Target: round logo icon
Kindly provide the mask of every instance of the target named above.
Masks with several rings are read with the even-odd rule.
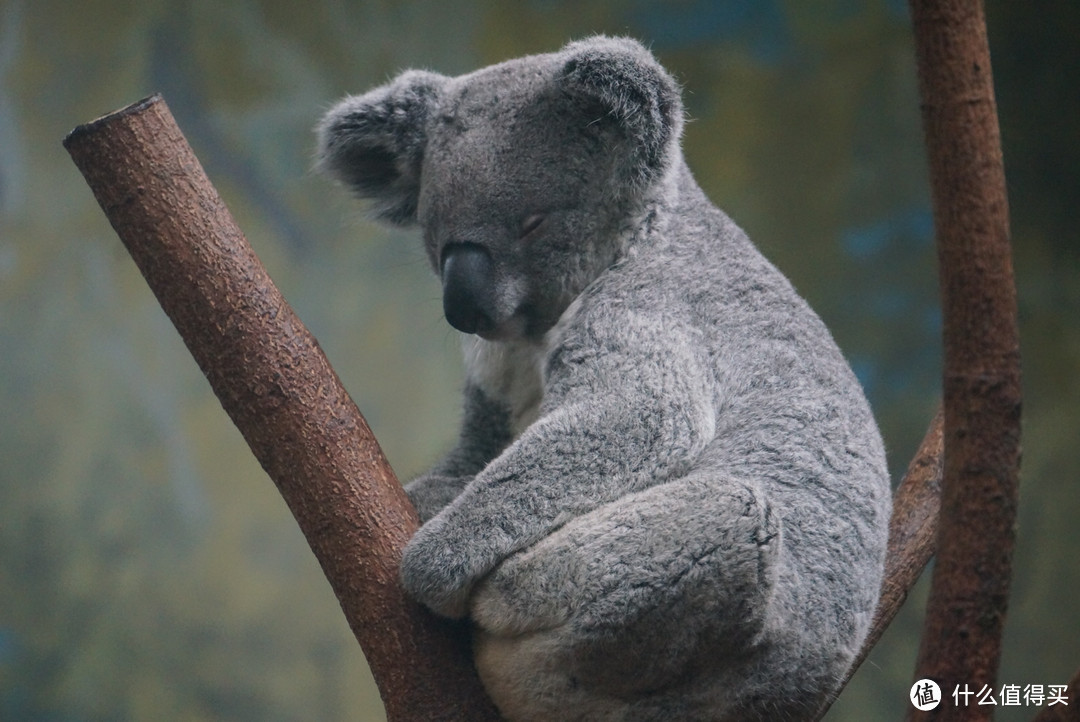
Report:
[[[935,709],[941,703],[941,691],[939,685],[931,679],[920,679],[914,683],[910,690],[909,697],[914,707],[921,711],[927,711]]]

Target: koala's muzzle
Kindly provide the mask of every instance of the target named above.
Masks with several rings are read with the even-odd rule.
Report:
[[[453,243],[444,248],[442,262],[443,306],[446,319],[455,328],[465,333],[485,334],[495,328],[497,315],[494,288],[494,265],[488,252],[480,246],[470,243]]]

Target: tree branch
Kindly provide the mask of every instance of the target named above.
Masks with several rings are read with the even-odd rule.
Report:
[[[924,128],[928,153],[938,248],[944,324],[944,469],[938,549],[915,678],[931,678],[939,684],[947,700],[929,713],[912,712],[909,719],[984,719],[992,708],[978,705],[956,706],[948,703],[948,693],[960,683],[977,689],[995,684],[1010,583],[1020,454],[1020,365],[1016,302],[1009,237],[1007,199],[984,15],[981,0],[911,0]]]
[[[313,338],[280,295],[204,173],[161,97],[157,95],[73,130],[63,142],[125,246],[211,384],[213,390],[285,500],[318,559],[371,666],[390,720],[494,720],[499,718],[473,671],[466,628],[436,618],[404,595],[396,578],[401,551],[419,522],[369,428]]]

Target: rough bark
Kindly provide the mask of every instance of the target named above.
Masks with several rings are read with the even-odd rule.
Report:
[[[906,600],[909,592],[934,554],[940,505],[940,488],[942,472],[943,418],[939,410],[930,426],[894,496],[885,569],[881,595],[871,627],[859,653],[849,669],[838,692],[823,705],[814,719],[820,721],[881,637]]]
[[[944,470],[937,555],[915,677],[932,679],[940,685],[945,701],[931,712],[912,711],[909,719],[958,720],[988,719],[993,707],[953,705],[950,696],[957,684],[977,689],[995,685],[1010,583],[1020,454],[1020,364],[1015,291],[1010,250],[1006,191],[984,15],[981,0],[911,0],[924,130],[926,138],[938,249],[944,332]]]
[[[895,495],[881,599],[870,632],[855,666],[860,664],[894,618],[935,551],[939,524],[941,484],[943,471],[943,416],[939,410],[929,429]]]
[[[73,130],[64,143],[110,221],[198,363],[224,407],[283,496],[318,559],[369,662],[391,720],[498,720],[473,670],[465,629],[438,619],[404,596],[396,577],[401,550],[419,522],[369,428],[314,340],[279,293],[204,173],[162,99],[157,95]]]

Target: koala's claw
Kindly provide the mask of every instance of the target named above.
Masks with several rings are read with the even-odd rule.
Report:
[[[405,548],[400,567],[400,576],[403,587],[410,597],[423,604],[439,615],[456,619],[467,615],[469,598],[476,579],[470,571],[467,558],[463,555],[455,552],[447,540],[425,526],[421,528]]]

